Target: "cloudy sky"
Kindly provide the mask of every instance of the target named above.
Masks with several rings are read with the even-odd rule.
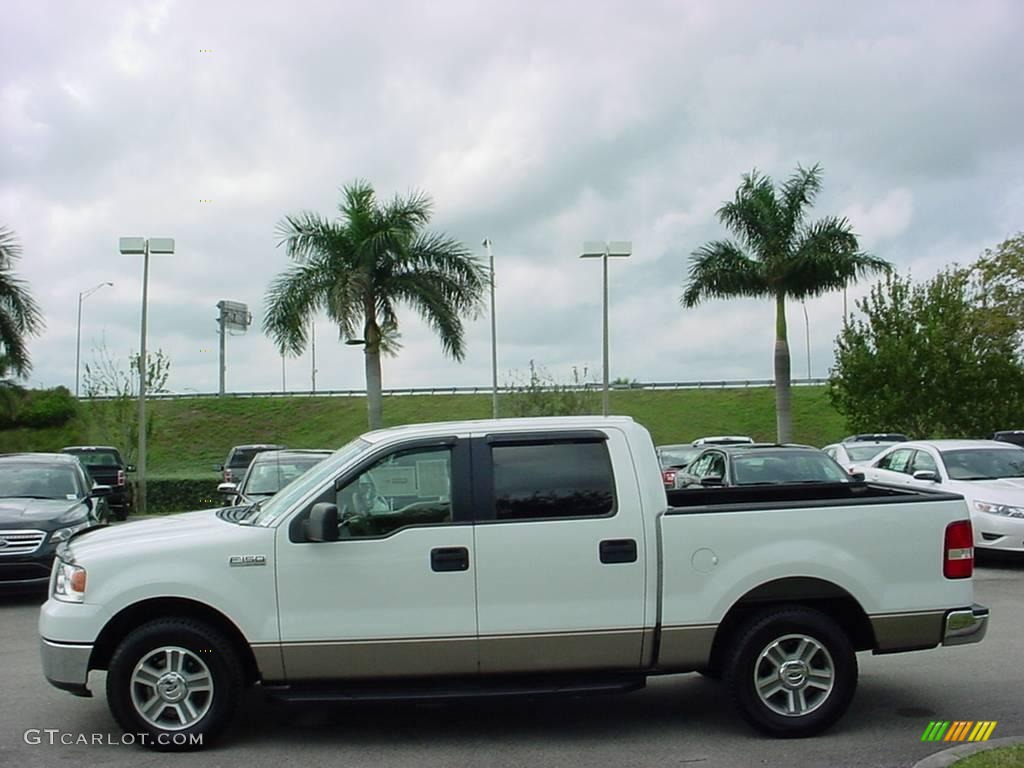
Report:
[[[632,239],[634,256],[611,263],[611,374],[647,381],[771,377],[774,308],[770,301],[715,302],[684,312],[678,302],[689,252],[723,232],[714,212],[753,167],[782,180],[799,164],[822,163],[826,184],[814,212],[848,216],[866,248],[923,278],[950,261],[965,262],[1024,227],[1024,5],[1016,0],[833,3],[678,0],[529,2],[294,0],[288,2],[8,0],[0,49],[0,223],[16,230],[25,254],[18,267],[45,311],[46,332],[32,342],[32,386],[74,385],[78,295],[102,282],[113,281],[83,302],[82,362],[101,344],[123,359],[139,347],[142,259],[117,253],[118,236],[174,237],[178,253],[151,259],[148,346],[163,349],[173,361],[170,390],[216,391],[218,378],[216,304],[221,298],[249,304],[254,327],[228,339],[228,390],[280,390],[282,359],[261,330],[266,287],[287,262],[273,231],[283,215],[309,209],[333,216],[343,183],[366,177],[383,197],[421,188],[436,201],[432,227],[460,238],[484,259],[481,238],[492,238],[496,262],[499,365],[503,381],[534,359],[564,380],[574,364],[601,376],[601,266],[577,258],[583,239]],[[384,363],[385,386],[484,385],[490,383],[490,325],[486,314],[468,326],[468,358],[455,364],[411,311],[402,314],[403,352]],[[316,332],[317,389],[363,387],[362,355],[323,318]],[[812,375],[826,375],[842,314],[841,294],[808,302]],[[807,374],[803,309],[790,305],[794,376]],[[285,361],[286,388],[309,390],[313,367],[308,353]]]

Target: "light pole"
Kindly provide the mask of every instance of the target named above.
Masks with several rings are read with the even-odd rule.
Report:
[[[805,317],[806,339],[807,363],[807,368],[808,372],[807,376],[809,384],[811,377],[811,364],[810,349],[809,326],[809,320],[805,302],[803,299],[801,302],[803,306],[803,312]]]
[[[631,241],[585,241],[580,258],[601,258],[603,263],[603,379],[602,412],[605,417],[609,412],[609,324],[608,301],[608,257],[629,257],[632,251]]]
[[[492,361],[492,417],[497,419],[499,414],[498,405],[497,362],[496,331],[495,298],[494,261],[491,241],[488,237],[481,242],[488,252],[490,267],[490,293]]]
[[[139,409],[137,478],[139,493],[137,498],[139,514],[146,514],[146,434],[145,401],[147,362],[146,351],[149,254],[174,254],[174,238],[161,238],[121,237],[119,243],[119,250],[123,255],[144,255],[144,266],[142,296],[140,353],[138,364],[139,374]]]
[[[75,397],[79,398],[80,347],[81,343],[82,307],[83,301],[101,288],[107,286],[113,287],[113,282],[103,282],[84,292],[79,292],[78,299],[77,333],[76,354],[76,376]]]

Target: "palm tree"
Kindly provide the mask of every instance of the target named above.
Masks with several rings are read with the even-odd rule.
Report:
[[[32,368],[25,337],[38,334],[45,326],[41,311],[29,291],[28,285],[13,273],[14,263],[21,257],[21,248],[13,231],[5,227],[0,227],[0,353],[3,359],[5,372],[9,370],[19,377],[26,377]]]
[[[433,210],[430,198],[418,192],[380,204],[370,183],[359,180],[343,188],[338,220],[329,221],[310,211],[287,217],[277,226],[282,241],[295,264],[276,278],[268,288],[264,330],[275,340],[280,350],[298,354],[304,350],[312,316],[321,309],[338,325],[341,335],[351,340],[360,335],[364,346],[369,428],[376,429],[383,425],[380,353],[395,353],[399,347],[397,307],[400,303],[414,308],[439,336],[444,353],[461,362],[465,354],[463,315],[478,315],[489,276],[464,245],[444,234],[423,231]]]
[[[771,178],[754,171],[743,176],[734,200],[724,203],[717,213],[718,218],[738,239],[710,241],[693,252],[681,303],[688,309],[709,298],[764,297],[774,298],[776,306],[776,336],[774,362],[778,442],[788,442],[791,436],[790,387],[790,358],[785,311],[786,298],[801,300],[843,288],[868,274],[891,270],[889,262],[863,253],[848,221],[844,218],[829,216],[810,223],[804,220],[821,187],[821,168],[817,164],[807,170],[799,166],[796,171],[777,191]]]

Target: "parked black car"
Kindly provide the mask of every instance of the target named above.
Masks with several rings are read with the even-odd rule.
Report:
[[[78,531],[105,522],[106,505],[99,502],[111,492],[110,486],[94,484],[77,458],[63,453],[24,453],[0,455],[0,589],[7,591],[40,589],[48,585],[56,548]]]
[[[127,482],[127,473],[136,471],[134,466],[126,464],[117,448],[108,446],[69,446],[62,449],[62,453],[76,456],[82,464],[88,474],[97,485],[108,485],[112,489],[107,501],[113,514],[119,520],[126,520],[133,504],[133,497],[131,487]]]
[[[253,459],[259,453],[265,451],[286,449],[285,445],[267,444],[236,445],[229,452],[224,464],[219,464],[214,466],[215,471],[222,472],[222,483],[239,483]]]

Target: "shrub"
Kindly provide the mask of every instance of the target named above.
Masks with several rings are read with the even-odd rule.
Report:
[[[60,386],[52,389],[42,390],[30,390],[25,393],[25,398],[16,417],[16,425],[37,428],[60,426],[64,425],[77,415],[78,404],[75,398],[66,387]]]
[[[223,505],[224,498],[215,491],[219,480],[215,477],[203,478],[147,478],[147,514],[163,514],[219,507]],[[138,495],[136,488],[136,500]]]

